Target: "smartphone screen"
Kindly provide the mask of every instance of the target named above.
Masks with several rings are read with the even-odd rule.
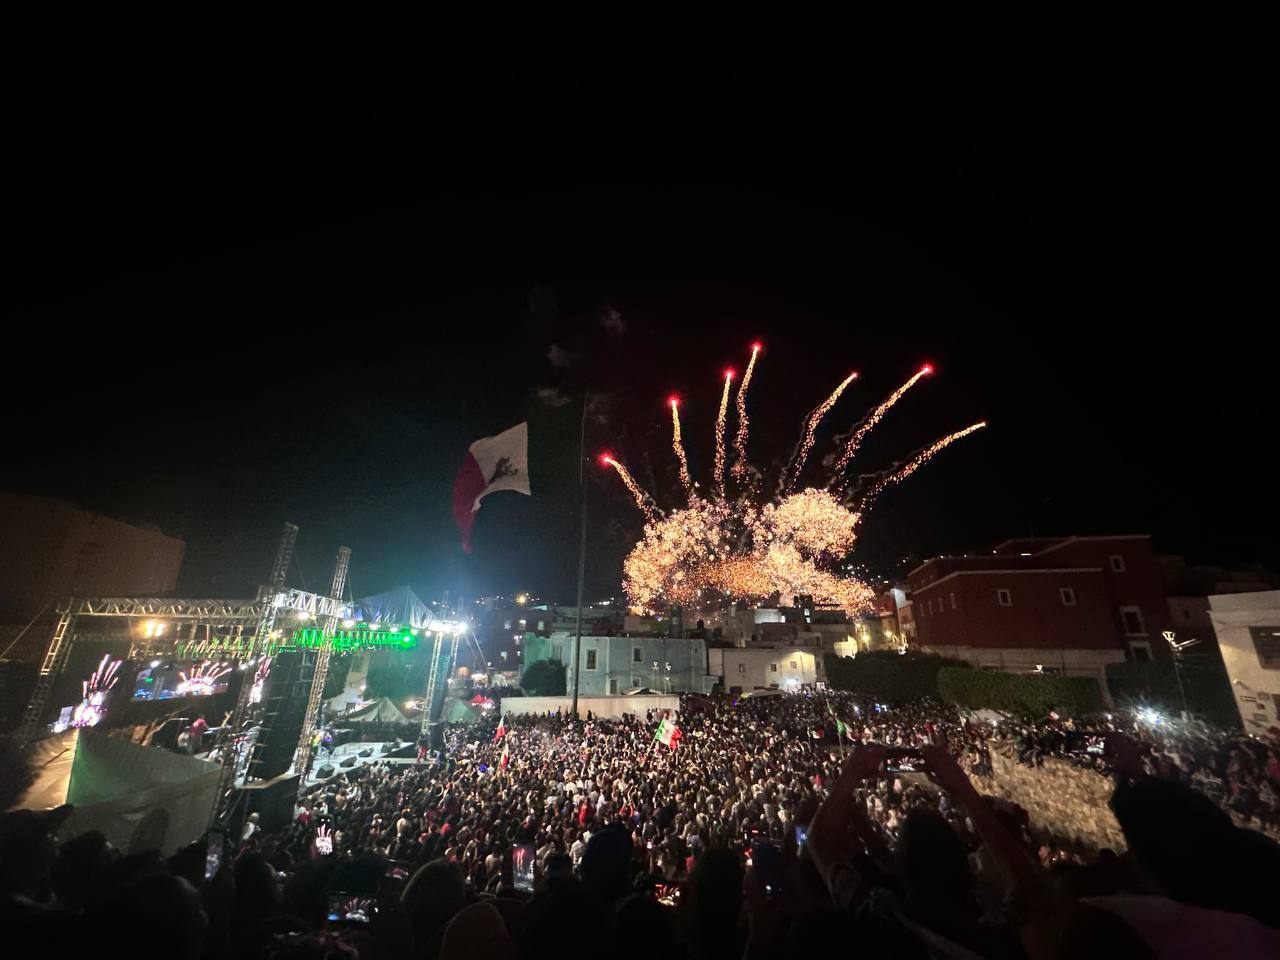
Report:
[[[885,771],[890,773],[911,772],[918,772],[924,770],[926,765],[923,757],[917,753],[905,752],[892,754],[886,759]]]
[[[328,921],[366,924],[370,922],[374,909],[374,901],[372,897],[351,893],[334,893],[329,895],[327,917]]]
[[[776,897],[780,891],[782,879],[782,862],[781,849],[771,842],[762,840],[754,840],[751,844],[751,859],[755,878],[766,898]]]
[[[516,890],[522,892],[532,892],[534,888],[534,877],[535,855],[533,843],[524,843],[515,845],[512,849],[512,862],[513,884]]]
[[[224,851],[225,839],[225,831],[220,828],[211,828],[208,833],[206,854],[205,881],[211,880],[220,868]]]
[[[808,825],[796,825],[795,830],[795,839],[797,852],[803,848],[807,840],[808,829]]]

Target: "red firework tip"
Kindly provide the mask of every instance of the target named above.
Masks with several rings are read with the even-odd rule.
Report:
[[[752,344],[752,352],[754,353],[759,352],[762,348],[762,342],[757,341]]]
[[[601,466],[610,466],[615,462],[611,455],[612,454],[604,453],[599,456],[599,461]]]
[[[724,372],[725,378],[731,380],[734,376],[735,371],[731,368],[727,368]]]
[[[678,406],[679,402],[679,396],[672,394],[674,395],[669,396],[667,401],[670,406],[674,407]]]
[[[932,364],[926,363],[921,368],[920,372],[924,374],[931,374],[934,372],[934,368]]]

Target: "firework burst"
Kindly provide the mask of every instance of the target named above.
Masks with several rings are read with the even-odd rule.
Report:
[[[724,441],[732,371],[726,371],[716,427],[716,455],[712,498],[700,497],[688,471],[675,398],[671,399],[674,447],[688,504],[663,515],[620,462],[607,453],[599,459],[617,472],[646,518],[644,535],[624,560],[624,587],[634,607],[649,610],[672,604],[691,605],[724,600],[751,602],[787,601],[802,594],[857,615],[871,607],[875,591],[860,581],[835,571],[856,544],[859,521],[874,498],[908,477],[953,442],[986,426],[982,422],[940,439],[880,476],[852,506],[844,500],[845,471],[863,439],[908,390],[933,369],[926,365],[860,422],[845,444],[826,490],[810,488],[792,492],[814,444],[816,429],[857,375],[852,373],[809,415],[795,456],[779,477],[779,494],[772,502],[760,503],[748,474],[746,451],[748,424],[745,397],[761,346],[757,342],[736,395],[738,425],[734,443],[738,458],[730,471],[735,497],[727,495],[724,473]]]
[[[178,673],[181,679],[175,691],[177,696],[206,696],[216,692],[216,687],[231,670],[231,666],[225,663],[217,663],[207,661],[196,665],[189,675],[184,672]]]
[[[82,682],[82,701],[75,707],[68,726],[75,728],[80,728],[96,726],[104,718],[106,696],[119,680],[118,671],[123,661],[104,655],[97,668],[88,680]]]

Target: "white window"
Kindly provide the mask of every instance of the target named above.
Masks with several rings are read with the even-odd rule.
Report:
[[[642,652],[640,647],[633,647],[633,663],[642,663]]]
[[[508,631],[512,629],[512,620],[504,620],[504,630],[508,630]]]
[[[1059,590],[1062,604],[1065,606],[1076,606],[1076,595],[1074,589],[1069,587],[1064,587]]]
[[[1131,636],[1145,636],[1147,633],[1141,610],[1138,606],[1121,606],[1120,610],[1125,634]]]
[[[790,661],[790,669],[793,671],[797,670],[797,661]]]
[[[745,663],[738,663],[738,673],[745,673],[746,671]]]
[[[998,604],[1003,607],[1012,607],[1012,598],[1010,589],[1001,589],[997,589],[997,596]]]
[[[593,671],[597,669],[597,650],[588,650],[586,653],[586,670]]]
[[[1125,558],[1121,555],[1110,555],[1109,560],[1110,569],[1115,573],[1122,573],[1126,571]]]
[[[954,592],[949,593],[950,602],[950,606],[952,610],[957,609],[957,605],[955,596]]]
[[[615,695],[618,693],[617,686],[617,678],[609,678],[609,695]]]
[[[1264,669],[1272,670],[1280,668],[1280,627],[1272,626],[1251,627],[1249,630],[1260,665]]]
[[[1129,641],[1129,647],[1133,660],[1140,662],[1150,661],[1152,658],[1150,643],[1143,641]]]
[[[500,652],[500,656],[503,661],[506,661],[508,658],[508,651],[504,650]]]
[[[770,672],[772,672],[776,673],[777,671],[777,664],[775,663],[771,663],[770,666]]]

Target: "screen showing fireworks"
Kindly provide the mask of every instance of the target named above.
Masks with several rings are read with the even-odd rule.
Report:
[[[230,676],[235,666],[233,662],[211,661],[167,661],[146,666],[138,672],[132,699],[136,701],[161,700],[214,695],[225,692],[228,688]]]

